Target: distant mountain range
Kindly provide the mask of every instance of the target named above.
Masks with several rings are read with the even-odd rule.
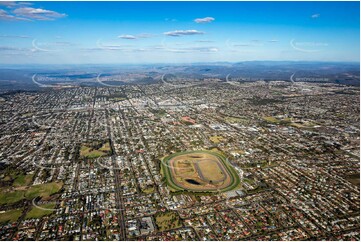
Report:
[[[159,82],[163,74],[179,77],[185,80],[188,78],[196,79],[217,78],[225,80],[226,76],[235,81],[252,81],[261,80],[270,81],[281,80],[285,81],[326,82],[358,86],[360,83],[360,63],[338,62],[311,62],[279,61],[245,61],[247,62],[230,63],[226,62],[183,64],[160,64],[126,65],[123,64],[115,65],[0,65],[0,92],[23,90],[36,90],[40,89],[39,83],[44,84],[43,86],[70,85],[95,86],[101,84],[97,80],[98,76],[105,83],[115,83],[124,85],[131,84],[147,84]],[[36,73],[37,83],[32,80]]]

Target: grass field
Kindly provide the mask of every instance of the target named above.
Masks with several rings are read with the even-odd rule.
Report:
[[[346,180],[347,180],[353,184],[354,185],[355,185],[359,186],[360,184],[360,174],[355,174],[347,176],[346,175]]]
[[[187,192],[198,192],[196,193],[208,192],[227,191],[232,190],[238,187],[240,183],[240,180],[237,173],[228,162],[223,154],[219,152],[214,152],[206,150],[200,151],[192,151],[176,153],[162,159],[162,171],[164,176],[171,191],[176,192],[180,191]]]
[[[17,190],[9,192],[0,192],[0,204],[10,204],[15,203],[23,199],[25,199],[29,200],[38,197],[38,196],[43,197],[48,197],[53,194],[59,191],[61,188],[63,184],[61,183],[52,182],[52,183],[39,184],[39,185],[32,186],[25,190]]]
[[[177,162],[177,169],[174,170],[175,174],[178,176],[186,177],[190,177],[194,175],[195,173],[195,168],[193,163],[189,161],[185,160],[181,160]]]
[[[13,186],[18,187],[22,186],[26,186],[30,185],[30,182],[31,184],[33,178],[33,174],[29,174],[25,175],[26,174],[21,174],[17,176],[13,183]]]
[[[7,175],[1,180],[5,182],[12,180],[11,179],[13,178],[9,175]]]
[[[10,210],[4,213],[0,213],[0,224],[6,223],[9,222],[16,222],[19,217],[21,216],[22,212],[22,210],[20,209],[13,209],[15,210]]]
[[[161,231],[173,229],[181,227],[181,223],[179,215],[175,212],[166,212],[164,213],[159,213],[155,214],[155,220],[158,230]]]
[[[263,117],[264,120],[268,122],[276,124],[280,123],[280,119],[279,121],[277,118],[269,116],[265,117]]]
[[[29,188],[25,193],[25,197],[31,199],[32,199],[38,196],[43,197],[47,197],[59,191],[61,188],[63,184],[64,183],[60,183],[52,182],[53,183],[48,183],[36,185]]]
[[[142,191],[143,193],[150,194],[154,192],[155,191],[155,187],[153,186],[149,187],[146,187],[148,188],[142,189]]]
[[[88,159],[97,158],[105,155],[105,153],[99,150],[95,150],[91,148],[86,146],[82,146],[80,152],[80,156],[84,158],[90,158]]]
[[[106,142],[106,143],[102,145],[102,147],[98,150],[105,152],[110,152],[111,150],[111,148],[109,142]]]
[[[205,179],[210,180],[217,181],[222,179],[226,176],[225,175],[220,168],[218,162],[210,160],[207,160],[198,162],[199,169],[202,170],[203,175]]]
[[[80,149],[80,155],[83,159],[84,158],[92,159],[108,155],[111,151],[111,148],[109,142],[106,142],[98,149],[93,148],[89,145],[82,145]]]
[[[21,190],[15,190],[17,191],[9,192],[0,192],[0,204],[11,204],[19,201],[23,199],[25,199],[25,191]]]
[[[45,208],[45,210],[35,207],[34,207],[27,213],[25,218],[27,219],[32,218],[40,218],[44,216],[52,214],[55,211],[51,210],[46,210],[49,209],[54,209],[55,207],[55,203],[50,203],[43,205],[39,205],[39,207],[44,208]]]
[[[241,123],[245,121],[245,119],[234,117],[225,117],[225,121],[229,123]]]
[[[267,116],[268,117],[263,117],[263,121],[264,120],[270,123],[277,124],[285,125],[290,126],[301,129],[311,129],[318,124],[308,121],[295,121],[290,118],[287,118],[279,119],[275,117]]]
[[[211,136],[210,139],[213,143],[217,144],[224,141],[224,138],[221,136]]]
[[[305,121],[306,122],[293,122],[289,125],[291,126],[302,129],[313,128],[315,128],[313,127],[317,125],[312,122]]]
[[[224,152],[219,149],[220,148],[214,147],[216,148],[212,148],[210,151],[215,153],[223,157],[225,157],[225,156]]]

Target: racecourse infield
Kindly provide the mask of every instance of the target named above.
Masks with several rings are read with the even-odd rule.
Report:
[[[162,172],[171,191],[174,192],[182,191],[187,192],[207,193],[212,192],[223,192],[235,189],[240,185],[240,179],[236,171],[227,160],[225,156],[216,152],[205,150],[200,150],[198,151],[188,151],[175,153],[163,158],[161,164]]]

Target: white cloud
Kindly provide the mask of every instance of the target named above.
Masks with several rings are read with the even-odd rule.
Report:
[[[133,35],[121,35],[119,36],[118,37],[118,38],[125,39],[137,39],[137,37]]]
[[[26,7],[22,7],[14,10],[13,12],[16,16],[25,17],[29,19],[36,20],[54,20],[60,18],[66,17],[68,15],[61,13],[59,13],[54,11],[38,8]]]
[[[8,8],[14,8],[22,6],[28,6],[33,4],[28,2],[23,2],[7,1],[0,1],[0,5],[3,6],[4,6]]]
[[[88,50],[95,51],[104,51],[102,50],[111,51],[130,52],[143,52],[151,50],[152,49],[147,47],[141,48],[139,48],[134,45],[130,45],[107,43],[102,43],[101,40],[98,40],[97,43],[97,48],[92,48]],[[83,49],[86,50],[88,49]]]
[[[0,51],[27,51],[30,49],[22,48],[14,47],[6,46],[0,46]]]
[[[169,52],[184,53],[198,53],[196,52],[205,53],[211,53],[218,52],[219,50],[218,48],[214,47],[188,47],[186,48],[165,48],[165,50]]]
[[[138,34],[137,37],[140,38],[149,38],[154,37],[154,35],[149,33],[140,33],[142,34]]]
[[[194,19],[194,22],[199,23],[209,23],[214,21],[216,19],[212,17],[206,17],[204,18],[198,18]]]
[[[311,15],[311,18],[319,18],[320,16],[320,14],[319,13]]]
[[[164,35],[176,37],[188,35],[198,35],[203,34],[205,33],[200,31],[194,30],[177,30],[173,31],[165,32]]]
[[[18,20],[22,20],[29,21],[29,20],[24,18],[18,17],[14,15],[9,14],[8,12],[2,9],[0,9],[0,19],[3,20],[14,21]]]
[[[14,38],[23,39],[27,39],[31,38],[30,36],[22,35],[0,35],[0,38]]]
[[[22,6],[29,6],[33,4],[28,2],[23,2],[7,1],[0,1],[0,6],[4,6],[10,8],[14,8]]]
[[[153,34],[147,33],[140,33],[142,34],[135,35],[131,35],[127,34],[118,36],[118,38],[125,39],[134,40],[132,39],[145,38],[150,38],[154,36]]]

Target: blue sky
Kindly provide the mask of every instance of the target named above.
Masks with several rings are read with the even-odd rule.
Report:
[[[280,61],[290,60],[295,61],[360,61],[360,47],[359,2],[4,2],[0,6],[0,64],[48,64],[127,63],[131,64],[148,63],[181,63],[200,62],[269,60]]]

